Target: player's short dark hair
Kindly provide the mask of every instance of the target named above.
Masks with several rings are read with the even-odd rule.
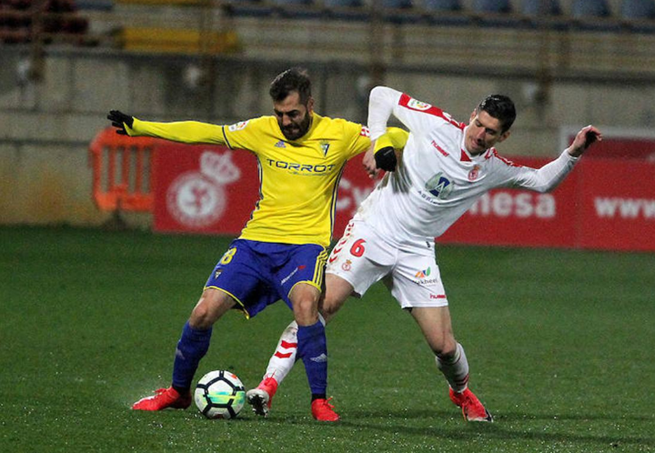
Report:
[[[274,102],[278,102],[282,101],[292,92],[298,92],[300,97],[300,102],[305,106],[311,96],[311,82],[306,69],[297,67],[286,70],[278,75],[271,84],[269,93]]]
[[[502,128],[501,133],[503,133],[510,129],[516,118],[516,110],[514,102],[507,96],[498,94],[493,94],[488,96],[480,102],[476,110],[478,112],[483,110],[493,117],[497,119],[501,122]]]

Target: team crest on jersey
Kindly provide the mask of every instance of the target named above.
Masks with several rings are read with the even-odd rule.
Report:
[[[320,146],[323,152],[324,156],[326,156],[330,147],[330,143],[324,141],[320,143]]]
[[[422,102],[412,98],[407,104],[409,108],[421,111],[426,111],[432,108],[432,105],[424,102]]]
[[[360,133],[360,136],[369,137],[370,137],[370,131],[366,126],[362,126]]]
[[[249,122],[250,121],[242,121],[240,122],[239,122],[229,126],[228,130],[231,132],[233,132],[245,129]]]
[[[468,180],[472,182],[478,179],[480,172],[480,166],[478,165],[474,165],[474,167],[469,171],[468,176]]]
[[[452,191],[454,187],[454,183],[450,180],[444,176],[442,171],[428,180],[425,185],[426,190],[435,197],[441,199],[445,199],[449,196]]]

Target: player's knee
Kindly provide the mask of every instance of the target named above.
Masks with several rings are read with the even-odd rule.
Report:
[[[215,321],[211,315],[209,310],[207,306],[202,304],[198,304],[193,310],[189,319],[189,325],[195,329],[199,329],[203,330],[212,327]]]
[[[310,325],[315,324],[318,320],[318,306],[317,301],[310,298],[302,298],[295,301],[294,304],[294,314],[296,321],[299,325]]]
[[[454,339],[450,340],[451,339],[447,339],[438,345],[432,347],[436,357],[437,355],[440,359],[448,361],[450,359],[454,358],[457,352],[457,343]]]
[[[193,310],[189,319],[189,323],[193,328],[200,329],[209,329],[220,317],[224,313],[234,305],[233,301],[221,292],[215,291],[209,292],[205,291]]]

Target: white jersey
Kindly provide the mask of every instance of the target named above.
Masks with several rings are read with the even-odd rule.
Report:
[[[502,157],[492,148],[481,154],[473,156],[467,152],[464,143],[467,126],[454,120],[441,109],[414,99],[407,95],[387,87],[376,87],[371,92],[369,106],[369,126],[373,140],[385,133],[387,121],[392,113],[409,129],[410,134],[403,152],[403,156],[395,172],[387,173],[371,195],[361,205],[354,219],[366,222],[383,238],[396,247],[407,250],[427,248],[473,205],[476,200],[491,189],[501,187],[517,187],[543,192],[551,190],[559,184],[571,170],[578,159],[570,156],[565,150],[558,158],[538,170],[517,165]]]

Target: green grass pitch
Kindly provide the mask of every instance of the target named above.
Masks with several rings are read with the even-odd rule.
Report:
[[[655,452],[655,254],[440,246],[438,257],[449,297],[456,336],[466,349],[471,367],[471,387],[495,416],[494,424],[467,424],[447,397],[447,386],[411,317],[401,311],[381,285],[374,286],[363,300],[352,299],[328,327],[330,393],[343,420],[337,424],[319,424],[310,418],[308,385],[300,363],[276,394],[271,416],[260,420],[246,408],[236,421],[205,420],[195,409],[146,413],[129,410],[132,402],[169,383],[174,349],[182,327],[209,273],[229,242],[227,238],[156,235],[142,232],[108,232],[62,228],[4,228],[0,229],[0,451],[13,452],[208,452],[305,451],[328,452]],[[234,370],[248,388],[257,385],[282,329],[291,319],[291,312],[280,302],[249,321],[234,311],[216,324],[211,348],[196,377],[216,368]]]

